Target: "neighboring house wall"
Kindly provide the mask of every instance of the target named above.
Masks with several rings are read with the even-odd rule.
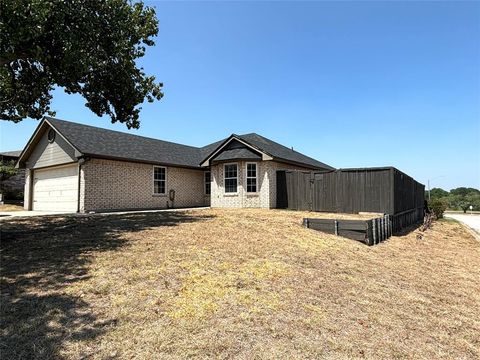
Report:
[[[148,164],[92,158],[85,162],[81,168],[80,193],[80,211],[98,211],[105,210],[165,208],[173,205],[169,199],[169,190],[175,190],[175,200],[173,206],[178,207],[209,206],[208,199],[204,193],[204,171],[174,167],[166,167],[166,195],[153,195],[153,165]]]
[[[257,161],[257,193],[247,193],[246,188],[246,164],[253,161],[231,161],[217,164],[211,166],[212,181],[211,190],[211,207],[256,208],[276,208],[276,170],[308,170],[307,168],[271,161]],[[236,163],[238,167],[238,172],[237,193],[225,193],[224,184],[224,164]]]

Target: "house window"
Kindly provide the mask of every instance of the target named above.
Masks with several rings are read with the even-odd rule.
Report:
[[[237,191],[237,182],[238,178],[237,173],[237,164],[228,164],[224,165],[224,181],[225,193],[236,193]]]
[[[153,169],[153,176],[154,190],[154,194],[165,194],[166,192],[166,169],[167,168],[163,167],[154,166]]]
[[[211,193],[211,173],[210,171],[206,171],[204,174],[205,188],[205,193],[206,195],[210,195]]]
[[[247,174],[246,178],[247,184],[247,193],[256,193],[257,191],[257,164],[255,163],[247,163]]]

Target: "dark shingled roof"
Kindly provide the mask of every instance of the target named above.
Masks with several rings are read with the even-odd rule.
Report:
[[[212,161],[222,161],[238,159],[251,160],[261,160],[262,156],[246,148],[239,148],[235,149],[232,149],[223,151],[218,155],[213,158]]]
[[[52,124],[75,148],[85,155],[128,160],[134,160],[162,164],[168,164],[189,167],[198,167],[201,160],[201,153],[200,148],[154,139],[126,133],[60,120],[47,117],[48,122]]]
[[[248,134],[237,136],[240,138],[250,144],[256,147],[262,151],[270,155],[277,160],[282,160],[295,163],[304,164],[318,168],[333,170],[334,168],[317,160],[307,156],[292,149],[259,135],[255,133]]]
[[[198,168],[201,162],[209,156],[229,138],[210,144],[201,148],[164,141],[131,134],[85,125],[47,117],[45,119],[58,131],[79,151],[84,155],[91,156],[124,160],[130,160],[142,162]],[[242,140],[257,149],[272,156],[275,160],[293,163],[310,167],[333,170],[334,168],[257,134],[252,133],[243,135],[231,135]],[[244,148],[227,150],[217,156],[214,160],[247,159],[262,159],[256,153]]]

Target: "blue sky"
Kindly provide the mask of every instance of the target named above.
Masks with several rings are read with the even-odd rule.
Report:
[[[393,165],[424,183],[430,178],[432,187],[454,188],[460,186],[480,187],[480,2],[154,2],[161,28],[155,45],[141,61],[147,72],[163,82],[165,95],[161,101],[143,106],[140,130],[129,130],[136,134],[182,143],[201,146],[235,133],[256,132],[338,168]],[[123,124],[111,124],[108,118],[98,118],[85,107],[82,97],[64,94],[60,89],[55,91],[53,105],[59,118],[128,132]],[[26,120],[18,124],[0,122],[0,151],[22,149],[39,122]]]

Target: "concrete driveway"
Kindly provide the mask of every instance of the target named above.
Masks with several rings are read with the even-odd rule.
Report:
[[[0,211],[0,221],[4,219],[15,217],[26,217],[41,216],[52,215],[71,214],[75,214],[73,213],[58,212],[44,211]]]
[[[162,209],[148,210],[126,211],[107,212],[99,213],[87,213],[65,212],[39,211],[10,211],[0,212],[0,221],[8,219],[26,217],[33,217],[54,215],[83,216],[97,215],[99,216],[118,215],[127,214],[142,213],[165,212],[173,212],[206,209],[210,207],[196,207],[194,208],[178,208]]]
[[[449,218],[451,218],[463,223],[473,230],[479,235],[480,235],[480,214],[472,214],[450,213],[446,213],[445,212],[444,217]]]

